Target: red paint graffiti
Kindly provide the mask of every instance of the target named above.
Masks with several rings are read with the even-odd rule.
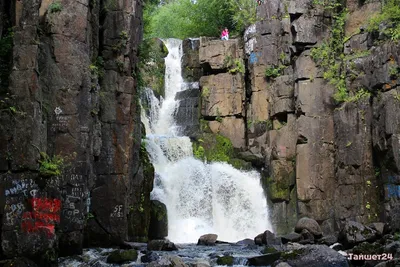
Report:
[[[49,237],[54,236],[55,232],[55,223],[60,222],[60,217],[59,213],[61,209],[61,202],[59,199],[37,198],[29,199],[33,212],[25,212],[23,213],[21,226],[23,231],[30,233],[37,232],[41,230],[46,231]]]

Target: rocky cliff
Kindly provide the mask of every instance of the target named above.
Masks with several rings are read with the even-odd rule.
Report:
[[[272,1],[260,5],[257,12],[261,20],[247,30],[243,40],[237,39],[224,41],[201,38],[199,48],[199,64],[203,70],[203,75],[200,79],[201,101],[201,125],[215,134],[220,134],[230,139],[239,157],[251,162],[263,172],[263,182],[269,199],[270,214],[276,232],[283,233],[291,230],[299,217],[307,216],[316,219],[325,233],[331,233],[339,230],[347,218],[364,223],[379,221],[389,222],[394,229],[399,229],[399,133],[399,121],[399,43],[388,41],[377,33],[365,31],[365,26],[370,16],[381,9],[381,3],[372,1],[364,4],[354,1],[347,1],[338,11],[310,0],[298,1]],[[350,12],[347,16],[345,8]]]
[[[60,1],[36,0],[1,1],[1,43],[0,140],[0,177],[1,250],[5,257],[25,256],[35,260],[41,267],[54,263],[58,256],[80,253],[83,246],[103,246],[118,245],[125,240],[147,241],[150,217],[150,203],[149,194],[153,185],[153,168],[149,162],[146,150],[141,144],[142,133],[135,75],[137,59],[137,50],[141,37],[142,1],[92,0],[64,0]]]

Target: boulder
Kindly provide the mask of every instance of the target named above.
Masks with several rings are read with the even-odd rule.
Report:
[[[367,241],[371,242],[375,240],[376,238],[376,232],[372,229],[363,225],[360,223],[352,221],[347,221],[346,223],[339,234],[338,240],[342,242],[345,246],[346,248],[350,248],[357,244]]]
[[[328,235],[326,236],[325,236],[318,240],[319,245],[320,244],[324,244],[329,246],[334,244],[337,243],[337,237],[333,235]]]
[[[113,263],[120,264],[126,262],[132,261],[136,261],[138,254],[136,250],[134,249],[130,249],[132,250],[116,250],[111,253],[107,258],[107,263]]]
[[[147,253],[141,257],[141,262],[146,263],[156,261],[160,259],[158,258],[160,258],[158,254],[152,251],[151,251]]]
[[[305,229],[309,231],[312,234],[317,237],[321,237],[322,236],[322,232],[321,228],[317,222],[313,219],[306,217],[302,217],[297,223],[295,227],[295,232],[300,233],[301,233],[303,229]]]
[[[281,245],[282,243],[281,239],[280,237],[276,237],[275,234],[268,230],[265,231],[265,232],[258,235],[254,238],[254,243],[257,245]]]
[[[258,235],[254,238],[254,243],[257,245],[261,245],[263,244],[262,239],[264,234],[262,233]]]
[[[368,226],[372,229],[375,230],[378,235],[381,236],[382,236],[387,233],[387,225],[385,223],[379,222],[375,222],[377,223],[372,223]]]
[[[390,253],[396,258],[400,258],[400,241],[395,241],[388,244],[384,247],[384,252],[386,253]]]
[[[301,244],[309,244],[314,243],[314,239],[315,239],[313,234],[310,233],[307,229],[303,229],[300,234],[301,234],[301,235],[303,239],[303,240],[300,241]]]
[[[235,259],[231,256],[221,256],[223,257],[218,257],[217,260],[217,264],[219,265],[232,266],[233,264],[233,259]]]
[[[298,242],[302,240],[303,240],[303,236],[301,234],[295,233],[290,233],[281,237],[282,243],[285,244],[289,242]]]
[[[285,262],[281,262],[274,267],[290,267],[292,266]]]
[[[174,243],[168,240],[151,240],[148,244],[147,246],[148,250],[155,251],[169,251],[178,250]]]
[[[264,255],[248,258],[248,261],[249,265],[254,266],[266,266],[271,265],[277,260],[280,258],[281,252],[277,252],[273,253],[265,254]]]
[[[207,235],[202,235],[198,240],[198,241],[197,245],[214,246],[217,240],[218,235],[214,234],[205,234]]]
[[[281,254],[281,259],[287,262],[290,266],[325,267],[348,267],[349,265],[347,261],[347,258],[334,250],[324,245],[308,245],[306,246],[301,246],[297,249],[285,252]]]
[[[164,237],[168,236],[168,223],[167,210],[166,205],[157,200],[151,200],[150,222],[149,231],[149,238],[152,239],[163,239]]]

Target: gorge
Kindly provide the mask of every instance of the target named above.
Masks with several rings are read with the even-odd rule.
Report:
[[[289,238],[301,218],[312,218],[317,223],[318,233],[311,233],[313,243],[333,245],[325,239],[359,227],[363,237],[341,237],[344,248],[373,253],[390,251],[395,259],[383,266],[394,266],[399,263],[400,251],[395,247],[400,229],[400,101],[399,93],[400,73],[399,42],[386,36],[390,24],[382,24],[379,31],[368,31],[368,20],[383,9],[383,1],[340,1],[341,10],[337,11],[319,1],[269,0],[257,6],[258,21],[246,29],[244,34],[226,41],[211,37],[153,40],[152,52],[160,55],[160,63],[150,59],[141,66],[139,46],[143,38],[143,1],[139,0],[0,0],[0,169],[1,263],[5,266],[57,266],[59,258],[89,253],[83,248],[133,247],[142,252],[133,242],[146,243],[168,237],[174,243],[195,243],[202,234],[218,234],[218,240],[233,242],[248,238],[261,245],[275,245],[275,237]],[[300,248],[324,263],[316,251],[322,250],[333,258],[340,257],[321,245]],[[261,265],[243,257],[234,246],[235,264]],[[194,244],[180,247],[182,256],[197,250]],[[360,247],[364,242],[371,244],[381,243],[378,249],[370,251]],[[246,247],[249,256],[261,255],[258,249]],[[370,229],[383,239],[364,237]],[[204,256],[214,253],[208,248],[197,248]],[[216,246],[218,257],[225,258],[224,250]],[[343,256],[338,266],[349,266]],[[211,261],[209,265],[227,265]],[[294,260],[280,257],[281,261]]]

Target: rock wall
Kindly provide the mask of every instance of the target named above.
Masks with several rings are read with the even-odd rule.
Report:
[[[363,5],[356,1],[348,1],[347,6],[351,12],[347,17],[345,27],[346,42],[343,47],[345,81],[350,97],[344,102],[336,102],[334,95],[338,90],[324,79],[324,71],[311,57],[311,49],[320,46],[329,36],[333,18],[332,13],[314,4],[312,0],[298,1],[264,1],[257,9],[258,16],[263,19],[246,30],[243,43],[239,40],[220,41],[201,38],[199,52],[200,63],[205,74],[200,79],[202,108],[201,115],[213,132],[230,138],[235,148],[262,171],[264,186],[268,195],[271,219],[277,233],[281,234],[292,230],[299,217],[307,216],[316,219],[326,234],[338,231],[346,220],[350,219],[365,223],[380,221],[389,222],[394,229],[399,229],[399,192],[400,188],[399,171],[399,125],[398,111],[400,104],[398,95],[399,73],[399,45],[391,42],[376,42],[379,37],[363,30],[369,16],[380,9],[380,2],[371,1]],[[246,68],[239,72],[238,62],[245,63]],[[356,95],[363,91],[369,92],[366,96]],[[257,166],[261,157],[263,164]]]
[[[149,193],[152,189],[153,179],[153,170],[144,148],[140,146],[142,134],[136,80],[132,77],[137,61],[137,48],[141,38],[142,1],[86,0],[64,0],[57,2],[42,0],[13,1],[9,4],[15,8],[2,8],[2,42],[5,37],[5,28],[13,27],[12,48],[12,58],[7,62],[10,68],[9,85],[1,90],[0,137],[0,184],[1,246],[4,257],[26,256],[33,259],[42,266],[54,263],[58,256],[81,253],[83,245],[104,246],[117,245],[126,240],[147,241],[150,218],[150,204]]]

